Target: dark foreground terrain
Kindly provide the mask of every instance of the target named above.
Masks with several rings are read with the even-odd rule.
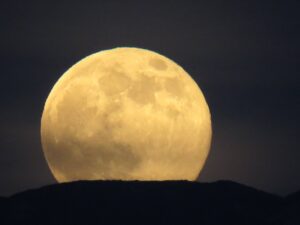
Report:
[[[38,189],[26,191],[7,198],[0,198],[0,224],[45,225],[49,224],[70,225],[80,224],[85,225],[91,224],[118,225],[159,225],[163,224],[176,225],[191,225],[195,224],[204,225],[251,225],[270,224],[277,225],[281,224],[288,225],[300,225],[299,214],[300,193],[296,193],[285,198],[280,197],[229,181],[221,181],[213,183],[201,183],[182,181],[148,182],[101,181],[80,181],[76,182],[52,185]]]

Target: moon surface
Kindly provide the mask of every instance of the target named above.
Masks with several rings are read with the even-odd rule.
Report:
[[[209,153],[212,133],[209,108],[200,89],[191,77],[181,67],[171,60],[157,53],[145,49],[124,47],[101,51],[85,58],[74,65],[61,76],[51,91],[45,103],[41,124],[41,137],[43,150],[50,169],[58,182],[65,182],[77,180],[196,180]]]

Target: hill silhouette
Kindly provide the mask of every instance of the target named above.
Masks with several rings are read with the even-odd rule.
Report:
[[[167,224],[174,225],[178,224],[185,225],[235,225],[284,224],[289,218],[289,211],[297,208],[299,201],[293,202],[291,196],[286,199],[236,183],[228,181],[222,181],[211,183],[202,183],[183,181],[144,181],[77,181],[77,182],[57,184],[23,192],[7,198],[0,198],[0,207],[1,213],[0,224],[71,224],[135,225],[154,225]],[[297,219],[296,215],[293,221]]]
[[[289,225],[300,225],[300,191],[297,192],[289,195],[284,199],[282,210],[282,211],[277,214],[274,218],[274,225],[282,225],[280,224]]]

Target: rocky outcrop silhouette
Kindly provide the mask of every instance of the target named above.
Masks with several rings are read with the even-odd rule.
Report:
[[[8,198],[0,198],[1,215],[0,224],[72,224],[135,225],[158,225],[162,224],[179,225],[234,225],[285,224],[287,220],[296,221],[297,217],[296,213],[294,218],[289,214],[290,210],[298,209],[299,200],[291,196],[284,198],[243,185],[228,181],[220,181],[212,183],[203,183],[183,181],[109,181],[77,181],[77,182],[57,184],[19,193]]]

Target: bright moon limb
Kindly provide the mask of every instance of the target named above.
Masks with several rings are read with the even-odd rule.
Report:
[[[102,51],[91,55],[81,60],[64,73],[54,86],[49,95],[45,104],[41,124],[41,135],[43,151],[49,166],[55,178],[60,182],[79,180],[183,180],[195,180],[202,169],[209,152],[212,133],[209,108],[200,89],[194,81],[181,67],[171,60],[157,53],[144,49],[123,47]]]

